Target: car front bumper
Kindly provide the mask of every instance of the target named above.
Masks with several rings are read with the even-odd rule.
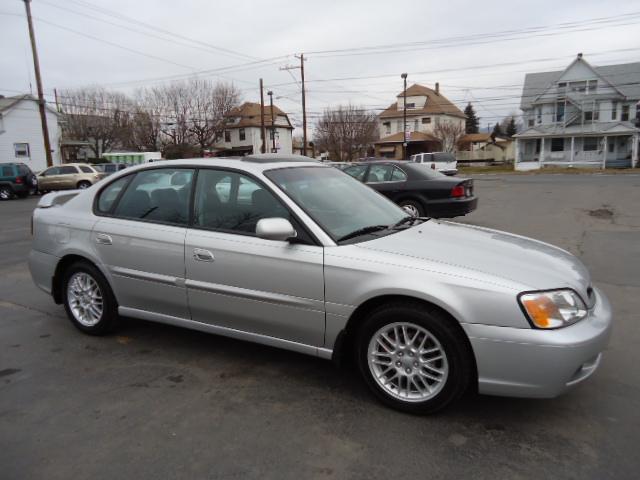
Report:
[[[461,324],[469,337],[476,359],[478,374],[478,382],[479,393],[505,396],[551,398],[560,394],[591,376],[599,365],[610,335],[612,323],[612,311],[606,296],[595,287],[596,303],[587,318],[568,327],[552,330],[501,327],[476,324]]]

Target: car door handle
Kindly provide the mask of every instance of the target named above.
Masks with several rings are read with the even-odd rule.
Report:
[[[204,249],[196,248],[193,251],[193,258],[197,261],[209,262],[213,262],[214,260],[214,255],[209,251]]]
[[[109,235],[102,233],[97,233],[95,239],[96,243],[104,245],[112,245],[112,237]]]

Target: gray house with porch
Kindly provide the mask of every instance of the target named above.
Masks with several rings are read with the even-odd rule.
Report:
[[[610,167],[634,167],[638,165],[640,131],[637,118],[640,99],[640,62],[597,67],[591,66],[583,57],[581,53],[564,71],[526,74],[521,103],[525,129],[515,136],[516,142],[515,169],[520,170],[538,169],[545,165],[563,166]]]

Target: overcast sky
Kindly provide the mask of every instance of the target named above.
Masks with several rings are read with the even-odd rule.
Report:
[[[234,82],[242,91],[244,101],[259,101],[258,78],[264,78],[266,88],[273,88],[276,104],[291,115],[293,123],[301,126],[301,108],[297,70],[281,71],[280,66],[299,64],[293,53],[306,53],[307,109],[311,123],[327,106],[350,102],[379,111],[393,102],[402,88],[401,72],[409,72],[408,81],[432,87],[439,80],[442,93],[462,108],[470,100],[476,107],[483,127],[517,110],[524,73],[563,69],[580,51],[594,65],[640,61],[640,1],[590,1],[445,1],[405,0],[399,2],[371,0],[225,1],[189,0],[171,1],[135,0],[33,0],[32,5],[46,99],[52,100],[53,89],[99,84],[128,93],[141,86],[157,84],[167,77],[184,77],[204,71],[200,75]],[[36,90],[23,2],[19,0],[0,1],[0,94],[11,95]],[[320,52],[386,45],[385,51],[352,50],[324,53]],[[418,42],[415,46],[387,47],[396,44],[408,44]],[[223,72],[219,69],[238,66]]]

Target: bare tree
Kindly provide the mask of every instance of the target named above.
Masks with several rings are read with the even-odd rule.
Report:
[[[434,126],[432,134],[434,137],[440,141],[442,151],[449,152],[454,152],[456,149],[459,141],[465,133],[465,127],[464,123],[445,120],[442,120]]]
[[[191,100],[191,114],[189,131],[193,136],[194,143],[198,145],[202,155],[207,148],[214,145],[223,134],[222,119],[231,109],[239,105],[240,91],[231,83],[214,83],[210,80],[194,78],[187,83],[187,87]]]
[[[128,127],[130,119],[131,102],[127,96],[121,93],[108,91],[100,86],[60,91],[61,107],[65,117],[62,125],[63,135],[66,139],[89,142],[89,147],[97,159],[103,152],[107,152],[120,143],[125,131]]]
[[[377,126],[376,115],[372,112],[360,107],[349,104],[326,109],[315,127],[314,138],[315,143],[320,150],[328,151],[331,158],[335,160],[351,160],[367,154],[367,150],[377,137]]]

